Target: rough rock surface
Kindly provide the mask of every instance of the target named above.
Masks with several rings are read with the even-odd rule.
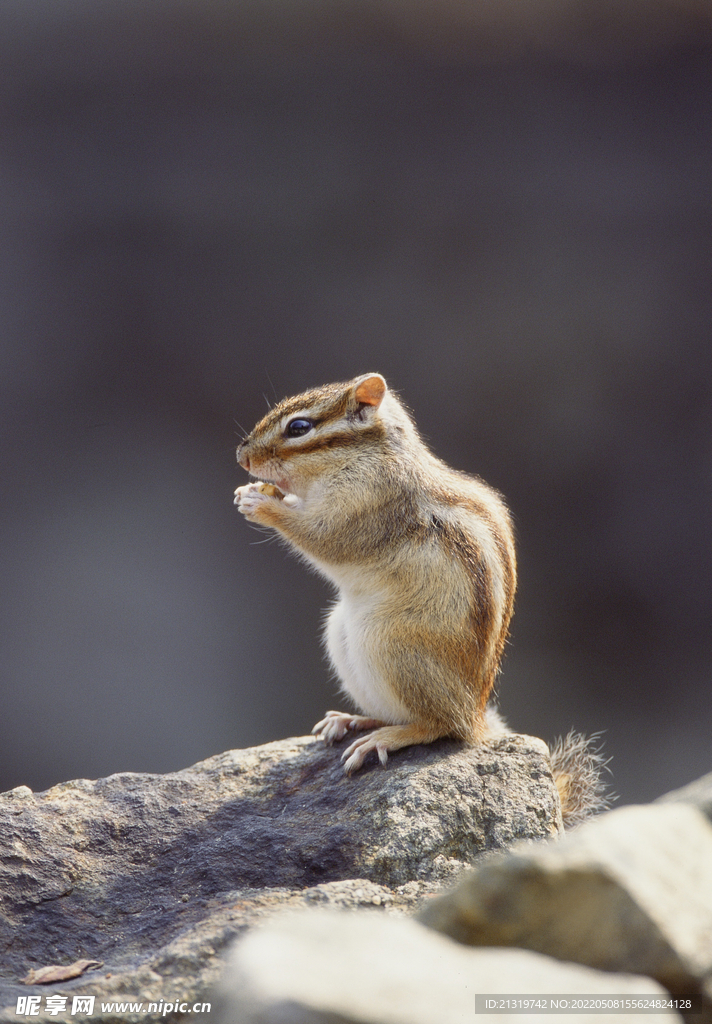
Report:
[[[505,848],[521,838],[542,839],[559,834],[562,820],[544,743],[528,737],[505,736],[475,750],[449,740],[393,754],[386,770],[371,764],[349,779],[343,773],[338,752],[305,737],[219,755],[181,772],[166,775],[122,774],[97,781],[70,781],[37,796],[23,786],[0,797],[0,1020],[13,1019],[18,995],[60,993],[125,993],[147,1000],[197,999],[221,969],[220,952],[235,935],[276,906],[319,902],[404,908],[444,883],[480,853]],[[82,958],[103,961],[103,968],[58,985],[25,987],[18,983],[31,969],[70,964]],[[132,1020],[130,1014],[103,1017],[96,1010],[92,1020]]]
[[[412,920],[368,913],[322,912],[284,914],[256,928],[237,943],[214,999],[212,1020],[217,1024],[411,1024],[469,1024],[480,1019],[512,1024],[557,1020],[561,1024],[579,1024],[590,1016],[578,1014],[499,1014],[478,1018],[475,996],[499,993],[510,999],[516,994],[567,994],[626,999],[636,996],[665,1000],[668,994],[651,979],[622,974],[614,975],[567,963],[527,951],[464,948]],[[630,1024],[637,1016],[607,1012],[594,1018],[612,1024]],[[643,1014],[645,1022],[682,1021],[673,1010]]]
[[[712,965],[712,825],[696,807],[674,802],[649,806],[622,808],[597,818],[556,844],[519,850],[489,859],[466,874],[452,892],[433,899],[420,911],[423,922],[467,944],[523,947],[604,970],[628,971],[654,977],[674,993],[703,993],[708,999],[705,1019],[710,1020]]]

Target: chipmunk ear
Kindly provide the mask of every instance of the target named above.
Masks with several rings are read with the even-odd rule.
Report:
[[[379,406],[387,390],[386,380],[379,374],[369,374],[359,378],[353,383],[355,384],[354,397],[356,402],[361,405]]]

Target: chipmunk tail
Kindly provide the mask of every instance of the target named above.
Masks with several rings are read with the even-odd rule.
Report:
[[[552,774],[560,798],[564,828],[569,832],[589,819],[609,809],[610,805],[618,798],[616,794],[608,791],[609,759],[602,751],[601,732],[587,736],[572,729],[565,737],[559,737],[550,748],[550,758]],[[494,705],[489,705],[485,713],[486,731],[493,736],[509,734],[511,730]]]
[[[611,774],[608,765],[611,758],[606,758],[601,749],[601,732],[587,737],[573,729],[564,737],[559,737],[550,750],[552,773],[561,801],[563,822],[566,830],[574,829],[590,818],[607,810],[617,796],[607,791],[606,773]]]

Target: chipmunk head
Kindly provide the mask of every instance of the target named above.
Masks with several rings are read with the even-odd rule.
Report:
[[[378,374],[366,374],[348,382],[323,386],[281,401],[259,422],[237,450],[238,463],[255,477],[278,485],[282,490],[303,493],[311,481],[325,473],[336,472],[367,451],[384,445],[390,428],[401,430],[411,423],[401,405],[389,390],[383,377]]]

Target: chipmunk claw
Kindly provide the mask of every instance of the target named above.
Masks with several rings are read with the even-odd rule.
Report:
[[[373,734],[368,736],[360,737],[345,750],[341,759],[344,764],[344,771],[348,775],[361,768],[367,755],[372,751],[376,752],[381,765],[385,766],[388,760],[388,743]]]
[[[325,717],[315,725],[311,731],[313,735],[317,736],[322,739],[327,746],[331,746],[335,742],[343,738],[350,727],[350,720],[354,717],[337,711],[327,711]]]
[[[379,720],[356,714],[349,714],[337,711],[328,711],[323,719],[313,727],[312,734],[317,736],[323,740],[327,746],[331,746],[335,742],[341,740],[348,731],[360,731],[377,727],[383,723]]]

